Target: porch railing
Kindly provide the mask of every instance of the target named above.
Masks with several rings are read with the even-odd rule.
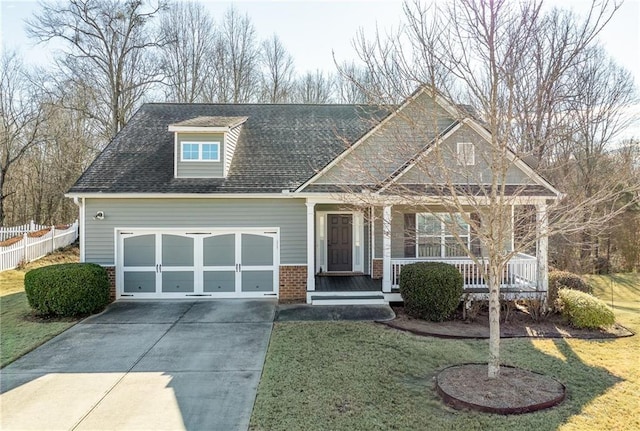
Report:
[[[487,288],[484,278],[482,269],[470,258],[423,258],[395,259],[391,258],[392,276],[391,280],[393,288],[398,288],[401,270],[404,265],[420,262],[441,262],[453,265],[460,271],[463,276],[464,284],[464,289]],[[501,282],[501,287],[506,288],[516,288],[537,289],[537,261],[535,257],[520,253],[514,258],[510,260],[505,268]]]

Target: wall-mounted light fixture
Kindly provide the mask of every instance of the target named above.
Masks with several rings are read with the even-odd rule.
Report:
[[[98,211],[94,217],[92,218],[95,220],[104,220],[105,216],[105,215],[104,211]]]

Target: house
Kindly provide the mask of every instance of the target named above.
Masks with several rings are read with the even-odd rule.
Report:
[[[471,184],[469,175],[489,181],[491,173],[480,155],[487,144],[488,132],[466,109],[455,106],[427,87],[422,87],[399,106],[331,105],[189,104],[145,104],[67,192],[80,207],[80,260],[105,265],[112,279],[114,298],[236,298],[275,297],[282,301],[300,300],[315,304],[348,303],[380,303],[399,300],[398,278],[402,266],[415,261],[435,260],[453,263],[464,273],[466,291],[481,295],[488,291],[474,264],[456,244],[450,232],[413,200],[393,195],[399,186],[415,189],[415,197],[436,212],[438,207],[437,175],[452,177],[448,169],[427,179],[415,164],[435,148],[451,149],[451,166],[458,166],[459,184]],[[547,290],[547,242],[544,236],[537,243],[537,256],[519,254],[510,261],[502,285],[505,293],[538,294]],[[560,193],[523,161],[508,153],[507,189],[527,198],[512,201],[538,207],[539,229],[544,229],[546,205]],[[472,247],[473,234],[461,219],[458,235]]]

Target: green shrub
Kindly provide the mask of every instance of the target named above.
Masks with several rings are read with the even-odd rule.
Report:
[[[547,302],[550,306],[550,307],[555,309],[555,305],[557,301],[559,289],[564,288],[566,289],[577,290],[585,293],[592,294],[593,291],[591,286],[579,275],[566,271],[550,271],[548,277],[548,285]]]
[[[421,262],[403,266],[400,276],[400,292],[403,299],[405,312],[412,317],[435,321],[441,321],[450,316],[460,303],[463,292],[463,277],[456,267],[448,264],[436,262]]]
[[[572,325],[579,328],[597,328],[612,325],[615,320],[614,313],[604,302],[588,293],[563,288],[558,291],[558,303],[563,316],[567,318]]]
[[[47,266],[31,270],[25,276],[24,285],[29,304],[39,314],[66,316],[74,316],[90,314],[102,310],[109,302],[109,296],[110,286],[106,270],[99,265],[87,263],[67,263]]]

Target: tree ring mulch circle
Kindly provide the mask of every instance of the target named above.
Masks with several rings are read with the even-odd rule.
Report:
[[[436,377],[436,390],[446,403],[455,409],[467,409],[490,413],[506,415],[528,413],[556,406],[564,400],[566,395],[566,388],[563,384],[548,376],[511,366],[501,366],[499,379],[488,379],[487,374],[487,364],[469,363],[451,366],[440,371]]]

